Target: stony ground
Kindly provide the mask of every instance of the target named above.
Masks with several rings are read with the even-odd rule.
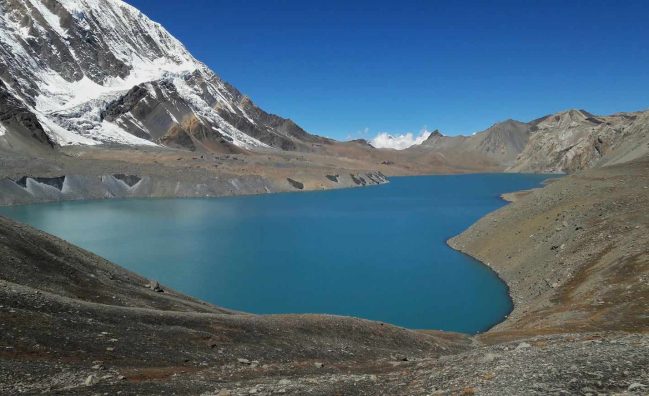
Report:
[[[245,395],[255,390],[262,394],[288,393],[293,394],[341,394],[440,395],[455,394],[466,395],[479,394],[483,395],[556,394],[572,395],[577,394],[647,394],[649,390],[647,383],[649,379],[649,337],[635,334],[613,333],[589,333],[536,337],[518,342],[504,343],[499,345],[475,347],[466,352],[435,358],[416,359],[411,362],[392,362],[393,368],[383,371],[376,370],[365,375],[333,374],[315,375],[293,379],[279,379],[241,382],[226,384],[206,394],[222,394]]]
[[[0,394],[49,391],[88,393],[85,383],[102,388],[131,389],[153,394],[177,380],[184,393],[202,392],[213,386],[207,381],[197,381],[202,376],[220,382],[269,376],[308,375],[313,372],[364,372],[367,367],[390,365],[387,361],[428,357],[465,349],[469,346],[468,336],[420,333],[382,323],[358,319],[323,315],[280,315],[260,316],[228,311],[182,295],[112,264],[101,258],[34,229],[0,217]]]
[[[516,307],[508,319],[487,332],[474,337],[430,331],[417,332],[377,322],[324,315],[282,315],[260,316],[228,311],[191,298],[143,278],[51,236],[5,219],[0,219],[0,394],[178,394],[235,395],[254,394],[375,395],[464,394],[508,395],[529,394],[649,394],[648,250],[649,160],[587,171],[555,181],[542,189],[515,195],[515,202],[481,220],[450,243],[490,264],[508,283]]]
[[[533,191],[501,209],[486,216],[461,235],[451,240],[451,245],[476,257],[488,264],[508,283],[516,307],[508,319],[491,331],[534,332],[597,331],[606,330],[647,331],[649,325],[649,159],[631,163],[589,170],[552,182],[544,188]]]

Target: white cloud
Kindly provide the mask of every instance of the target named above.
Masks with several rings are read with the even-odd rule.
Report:
[[[416,137],[410,132],[398,135],[392,135],[386,132],[380,133],[370,141],[370,144],[376,148],[389,148],[399,150],[405,149],[414,145],[418,145],[425,141],[430,135],[432,133],[424,129]]]

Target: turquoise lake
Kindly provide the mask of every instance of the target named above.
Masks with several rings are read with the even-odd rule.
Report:
[[[506,285],[488,268],[477,261],[448,247],[446,240],[461,232],[485,214],[507,204],[498,197],[502,193],[538,186],[548,175],[482,174],[478,175],[399,177],[382,186],[328,191],[204,199],[143,199],[69,202],[0,208],[0,213],[53,234],[172,288],[223,307],[254,313],[323,313],[354,316],[386,322],[411,328],[434,329],[472,333],[483,331],[503,319],[512,309]]]

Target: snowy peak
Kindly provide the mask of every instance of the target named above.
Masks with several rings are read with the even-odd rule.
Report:
[[[130,145],[147,145],[164,144],[166,134],[177,136],[181,131],[189,149],[209,149],[202,141],[216,141],[246,149],[273,147],[293,149],[308,149],[310,139],[315,138],[280,117],[270,115],[259,109],[233,87],[225,83],[187,51],[185,47],[158,23],[152,21],[138,10],[120,0],[0,0],[0,79],[11,94],[20,99],[33,114],[51,139],[60,145],[116,143]],[[194,133],[197,129],[185,126],[201,124],[200,134]]]
[[[99,96],[107,92],[126,88],[142,82],[159,79],[167,73],[181,73],[195,70],[201,66],[186,50],[183,45],[158,24],[151,21],[133,7],[117,0],[6,0],[2,3],[1,30],[0,41],[5,51],[7,66],[21,71],[24,78],[30,75],[36,78],[31,87],[40,90],[36,96],[42,98],[39,110],[51,110],[57,106],[78,104],[92,95]],[[79,91],[83,92],[81,97],[70,96]],[[15,53],[8,53],[11,48]]]

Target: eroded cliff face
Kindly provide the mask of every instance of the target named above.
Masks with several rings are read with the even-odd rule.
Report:
[[[192,177],[185,178],[181,175],[150,175],[142,176],[126,174],[87,175],[81,174],[69,174],[58,176],[38,176],[28,175],[17,177],[0,179],[0,205],[12,205],[73,200],[172,197],[186,198],[262,194],[309,190],[360,187],[384,184],[388,182],[387,178],[379,172],[322,174],[317,172],[288,177],[278,174],[268,176],[223,174],[200,178]]]

